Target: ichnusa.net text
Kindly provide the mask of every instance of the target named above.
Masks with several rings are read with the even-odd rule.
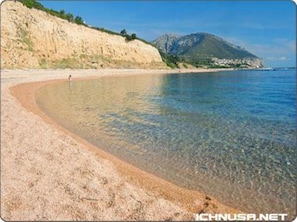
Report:
[[[206,214],[202,213],[204,214],[196,214],[195,217],[195,221],[285,221],[287,216],[287,214],[275,214],[277,213],[269,214],[242,214],[244,213],[238,214]]]

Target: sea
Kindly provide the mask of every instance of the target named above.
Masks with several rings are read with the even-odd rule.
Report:
[[[45,113],[67,129],[80,136],[96,146],[135,166],[185,188],[198,191],[214,197],[222,203],[249,213],[283,213],[296,216],[296,168],[297,164],[296,145],[296,68],[281,68],[270,70],[239,70],[208,73],[188,73],[140,75],[104,77],[93,80],[74,81],[48,85],[40,89],[36,95],[37,103]]]

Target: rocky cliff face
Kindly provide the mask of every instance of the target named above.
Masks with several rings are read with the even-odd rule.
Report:
[[[20,2],[6,1],[1,4],[1,68],[102,68],[106,67],[113,68],[166,68],[157,49],[150,45],[146,44],[139,40],[127,41],[124,37],[110,34],[72,23],[67,21],[50,15],[45,12],[34,9],[30,9],[24,6]]]

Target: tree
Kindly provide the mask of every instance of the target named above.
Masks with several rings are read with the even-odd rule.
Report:
[[[119,33],[123,36],[126,36],[127,34],[127,33],[126,29],[124,29]]]
[[[66,14],[66,18],[69,22],[73,22],[74,20],[73,14],[69,13]]]
[[[126,34],[126,39],[127,41],[131,41],[132,39],[131,35]]]
[[[132,40],[138,39],[137,38],[137,37],[135,33],[134,32],[131,36]]]
[[[76,22],[74,23],[80,24],[84,24],[83,20],[80,16],[76,16],[74,21]]]
[[[20,0],[20,2],[22,2],[26,7],[30,8],[34,8],[44,10],[44,8],[42,4],[41,4],[35,0]]]
[[[65,10],[60,10],[60,13],[62,16],[65,15]]]

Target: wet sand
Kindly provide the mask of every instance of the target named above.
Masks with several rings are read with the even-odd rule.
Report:
[[[77,70],[1,70],[1,217],[5,220],[101,220],[194,220],[195,213],[234,213],[240,211],[223,205],[211,197],[195,191],[184,189],[137,168],[92,145],[78,136],[66,130],[43,113],[35,103],[35,92],[39,87],[59,81],[68,81],[68,75],[72,75],[74,82],[86,78],[97,78],[106,76],[179,72],[202,72],[206,70],[131,70],[127,69]]]

